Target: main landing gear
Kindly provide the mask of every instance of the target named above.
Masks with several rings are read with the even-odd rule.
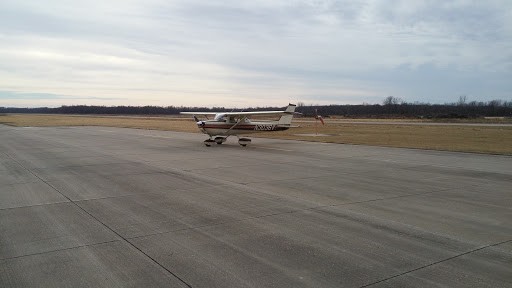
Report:
[[[243,147],[244,147],[251,143],[251,139],[247,138],[239,138],[239,139],[238,143]]]
[[[216,137],[213,139],[210,138],[204,141],[205,146],[209,147],[215,143],[219,145],[220,145],[225,142],[226,142],[227,138],[228,137],[222,137],[218,136],[220,137]],[[239,138],[238,142],[242,147],[246,147],[247,145],[251,143],[251,139],[247,138]]]
[[[215,141],[211,139],[208,139],[204,141],[205,146],[210,147],[214,142],[215,144]]]

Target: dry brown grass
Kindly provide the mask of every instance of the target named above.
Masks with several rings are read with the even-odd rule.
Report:
[[[301,120],[296,122],[302,127],[279,132],[256,134],[260,137],[265,137],[335,143],[358,144],[393,147],[401,147],[453,151],[499,154],[512,155],[512,127],[508,126],[491,127],[483,126],[406,125],[402,123],[382,125],[369,123],[363,124],[355,124],[348,121],[327,121],[326,125],[318,128],[318,133],[329,136],[302,136],[296,134],[315,134],[314,122]],[[0,115],[0,123],[15,126],[103,126],[187,132],[198,132],[195,122],[188,118],[154,117],[93,116],[34,115],[19,114]]]
[[[274,138],[289,139],[334,143],[357,144],[392,147],[399,147],[438,150],[512,155],[512,127],[508,126],[499,127],[477,126],[421,125],[390,124],[386,125],[342,123],[328,124],[317,128],[319,133],[329,136],[301,136],[296,134],[308,134],[315,135],[316,131],[313,124],[302,125],[298,129],[275,133]]]
[[[127,128],[147,129],[186,132],[197,132],[197,127],[194,122],[189,118],[152,117],[107,116],[80,116],[70,115],[20,114],[8,114],[0,117],[0,124],[25,127],[28,126],[47,127],[56,126],[103,126]]]

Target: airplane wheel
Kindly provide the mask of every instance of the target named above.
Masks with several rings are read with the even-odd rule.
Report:
[[[226,140],[226,138],[224,137],[216,137],[214,140],[216,143],[220,145],[221,144],[225,142]]]
[[[209,139],[208,139],[204,141],[205,146],[209,147],[216,141]]]
[[[246,147],[251,141],[251,139],[247,138],[241,138],[239,139],[239,143],[242,147]]]

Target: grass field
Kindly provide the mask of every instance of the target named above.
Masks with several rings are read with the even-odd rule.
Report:
[[[334,143],[357,144],[392,147],[400,147],[452,151],[512,155],[512,126],[458,125],[431,125],[427,123],[415,122],[413,126],[406,123],[402,120],[383,120],[388,124],[375,124],[374,121],[328,119],[325,126],[319,126],[316,130],[314,121],[301,118],[294,122],[301,127],[281,132],[254,134],[254,137],[262,137]],[[0,124],[16,126],[102,126],[147,129],[187,132],[199,132],[193,120],[189,118],[169,117],[88,116],[41,115],[21,114],[6,114],[0,116]],[[319,135],[315,135],[317,130]]]

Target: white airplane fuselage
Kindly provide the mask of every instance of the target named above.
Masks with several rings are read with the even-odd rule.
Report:
[[[261,132],[278,131],[282,131],[287,130],[290,128],[285,126],[279,125],[277,121],[249,121],[247,120],[240,123],[235,126],[236,122],[222,122],[215,120],[208,120],[206,121],[198,121],[197,124],[198,128],[204,133],[211,136],[218,136],[216,135],[227,136],[249,134]]]

